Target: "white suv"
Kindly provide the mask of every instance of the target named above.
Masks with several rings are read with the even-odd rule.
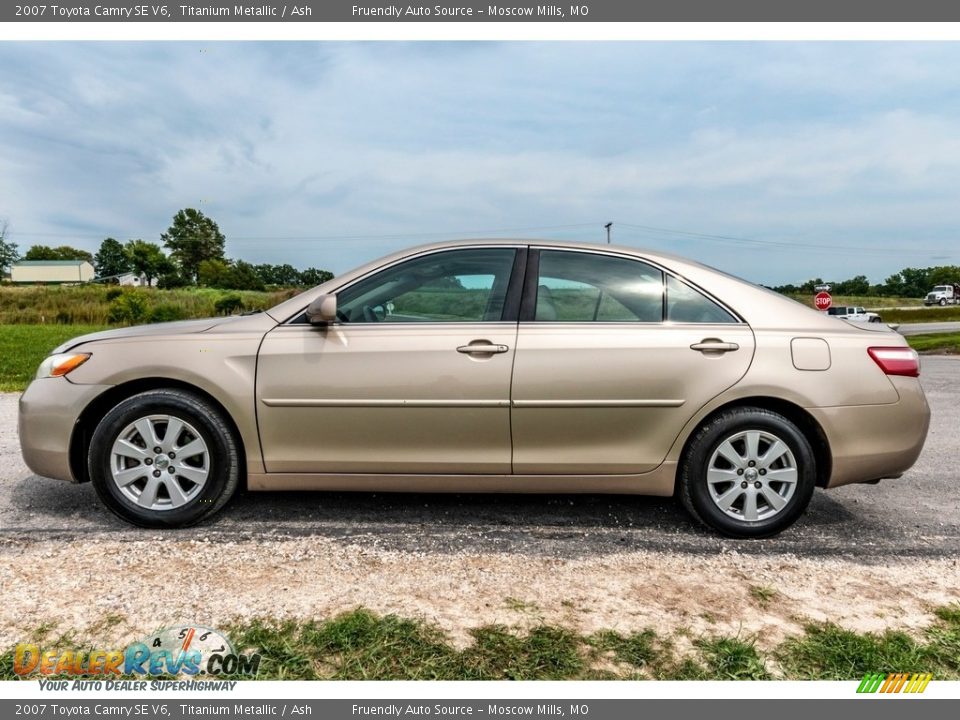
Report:
[[[866,311],[863,307],[845,306],[835,306],[828,309],[828,315],[835,316],[842,319],[859,322],[868,322],[879,323],[882,321],[880,316],[876,313]]]

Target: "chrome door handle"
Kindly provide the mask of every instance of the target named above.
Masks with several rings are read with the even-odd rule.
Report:
[[[710,353],[724,353],[738,350],[740,346],[736,343],[728,342],[724,342],[718,339],[707,338],[700,342],[690,345],[691,349],[701,352]]]
[[[501,344],[493,344],[486,342],[479,342],[457,347],[457,352],[465,354],[498,354],[507,352],[509,348],[505,345]]]

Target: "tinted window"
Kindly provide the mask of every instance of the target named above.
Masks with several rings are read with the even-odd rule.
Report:
[[[355,323],[390,322],[467,322],[500,321],[516,251],[509,248],[479,248],[434,253],[399,264],[375,274],[338,293],[338,314],[343,322]]]
[[[659,270],[643,262],[605,255],[578,252],[543,250],[540,254],[538,287],[535,320],[565,322],[658,322],[662,321],[663,276]]]
[[[734,323],[738,321],[730,313],[695,289],[671,276],[667,278],[667,321],[682,323]]]

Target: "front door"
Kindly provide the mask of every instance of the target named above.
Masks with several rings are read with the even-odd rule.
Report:
[[[730,312],[687,283],[641,261],[608,253],[541,249],[530,252],[513,379],[513,406],[514,472],[518,474],[634,474],[649,471],[661,463],[686,422],[703,404],[742,378],[751,362],[754,346],[753,331]]]
[[[511,470],[510,381],[515,349],[520,286],[510,278],[521,273],[524,251],[514,247],[479,247],[429,252],[376,271],[337,292],[339,322],[319,327],[296,321],[280,326],[266,335],[259,354],[256,397],[262,449],[267,473],[476,473],[509,474]]]

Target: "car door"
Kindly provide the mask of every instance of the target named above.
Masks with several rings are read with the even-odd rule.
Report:
[[[482,246],[429,252],[382,268],[337,291],[337,322],[315,328],[300,317],[267,333],[259,353],[256,397],[259,427],[266,470],[270,473],[510,473],[511,453],[509,394],[525,248]]]
[[[686,282],[636,258],[603,252],[531,248],[517,340],[512,395],[513,467],[516,474],[631,474],[649,471],[661,463],[686,422],[703,404],[742,378],[752,359],[754,339],[750,328],[720,304]]]

